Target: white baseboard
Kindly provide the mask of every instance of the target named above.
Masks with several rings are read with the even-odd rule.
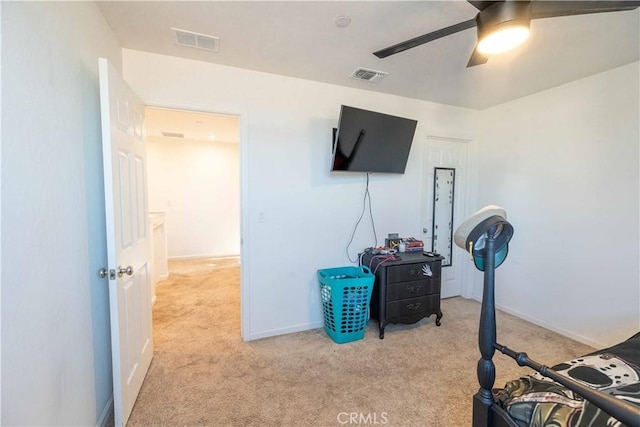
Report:
[[[111,396],[104,408],[97,421],[97,427],[106,427],[113,416],[114,406],[113,396]]]
[[[516,310],[497,304],[496,307],[502,311],[539,326],[552,331],[569,338],[595,348],[599,349],[607,347],[607,345],[594,341],[588,338],[565,329],[550,324],[542,320],[535,318],[529,316]]]
[[[504,312],[536,325],[572,339],[579,342],[598,349],[609,347],[602,343],[597,342],[593,340],[565,329],[549,324],[543,320],[532,317],[521,312],[500,304],[496,304],[496,308]],[[482,298],[474,294],[473,299],[481,303]]]
[[[237,258],[241,256],[238,254],[195,254],[197,255],[192,255],[172,256],[168,257],[168,260],[184,260],[204,258]]]
[[[248,337],[243,337],[244,341],[249,341],[281,335],[309,330],[314,329],[320,328],[324,326],[323,320],[319,320],[321,321],[304,324],[297,325],[290,327],[251,332]]]

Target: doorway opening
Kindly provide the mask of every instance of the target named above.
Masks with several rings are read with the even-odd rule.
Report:
[[[147,161],[148,205],[150,217],[152,245],[152,268],[151,281],[154,304],[157,300],[159,287],[188,283],[202,284],[216,270],[235,269],[233,276],[237,286],[237,298],[234,302],[238,325],[240,324],[240,302],[239,297],[242,284],[240,277],[241,230],[240,125],[239,116],[153,107],[147,107],[145,111],[145,140],[147,148]],[[162,295],[170,297],[171,293],[168,289],[163,289]]]

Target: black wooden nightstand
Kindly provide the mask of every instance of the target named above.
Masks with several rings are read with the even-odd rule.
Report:
[[[361,264],[369,267],[376,277],[370,307],[371,317],[378,321],[380,333],[380,339],[383,339],[385,326],[390,323],[400,323],[411,324],[433,314],[437,315],[435,325],[440,326],[443,314],[440,307],[441,277],[441,262],[444,257],[438,256],[429,257],[419,253],[398,253],[395,260],[389,260],[388,257],[364,253]]]

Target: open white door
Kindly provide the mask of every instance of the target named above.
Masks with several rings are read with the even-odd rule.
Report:
[[[149,264],[150,251],[147,219],[146,150],[143,138],[144,106],[118,73],[104,58],[99,58],[99,67],[104,171],[109,288],[111,327],[115,426],[125,425],[130,415],[153,355],[153,350]]]

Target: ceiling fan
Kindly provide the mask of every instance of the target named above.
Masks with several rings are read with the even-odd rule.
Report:
[[[479,11],[475,18],[440,29],[374,52],[378,58],[383,58],[456,33],[477,26],[477,41],[467,66],[470,67],[483,64],[487,62],[491,54],[500,53],[515,47],[526,40],[529,34],[530,20],[537,19],[564,16],[631,10],[640,7],[640,1],[539,1],[488,1],[466,0]]]

